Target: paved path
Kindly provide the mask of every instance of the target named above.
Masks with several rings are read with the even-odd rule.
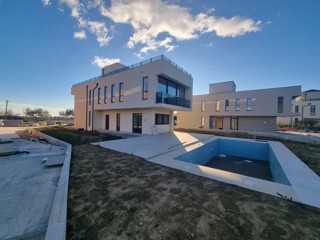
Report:
[[[18,131],[25,130],[29,127],[0,127],[0,139],[17,138],[19,138],[19,136],[14,132]]]

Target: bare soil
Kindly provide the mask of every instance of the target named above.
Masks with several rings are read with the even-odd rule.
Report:
[[[320,233],[320,209],[315,208],[291,202],[287,200],[197,176],[151,163],[142,158],[87,144],[74,145],[73,150],[69,186],[68,213],[68,226],[67,239],[171,239],[275,239],[319,239]],[[320,150],[319,146],[293,142],[285,144],[308,164],[319,170]],[[75,134],[71,130],[68,134]],[[90,134],[86,133],[89,139]]]

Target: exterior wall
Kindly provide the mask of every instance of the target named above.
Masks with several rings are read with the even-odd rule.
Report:
[[[156,134],[168,132],[172,131],[173,111],[171,111],[160,109],[132,109],[128,110],[110,110],[96,111],[94,119],[94,130],[105,130],[106,123],[105,116],[109,114],[109,131],[116,131],[116,116],[119,112],[120,116],[120,132],[132,133],[133,115],[135,113],[142,113],[142,134],[156,135]],[[155,125],[155,114],[168,114],[170,119],[169,124],[159,125]]]
[[[178,111],[177,116],[177,127],[182,128],[210,130],[209,116],[223,117],[223,130],[230,130],[230,117],[238,117],[238,130],[243,131],[276,131],[276,117],[287,116],[292,116],[291,106],[292,98],[295,96],[300,95],[301,90],[301,86],[294,86],[292,87],[287,87],[268,89],[255,90],[235,92],[211,94],[199,95],[193,97],[193,103],[192,112],[182,112]],[[278,110],[278,97],[283,97],[283,112],[279,113]],[[252,110],[246,110],[247,97],[252,99]],[[236,110],[235,105],[236,99],[240,99],[240,109]],[[229,101],[229,110],[225,110],[225,104],[227,98]],[[216,101],[220,101],[220,110],[216,111]],[[201,128],[201,117],[204,117],[204,126]],[[204,109],[202,109],[202,104],[204,105]]]
[[[189,99],[192,105],[192,87],[193,81],[192,77],[177,67],[166,60],[163,58],[136,66],[114,74],[108,75],[108,71],[111,69],[114,71],[115,66],[124,66],[120,64],[112,64],[110,68],[105,68],[103,77],[86,82],[74,85],[71,90],[75,98],[74,109],[75,109],[74,126],[77,128],[83,128],[87,130],[93,130],[104,129],[105,119],[105,114],[110,113],[110,130],[116,130],[116,113],[121,113],[121,127],[120,131],[127,132],[132,132],[132,113],[143,113],[143,129],[142,133],[151,134],[155,131],[159,133],[172,131],[173,122],[172,118],[174,109],[182,111],[191,110],[191,107],[183,107],[162,103],[156,103],[156,97],[158,82],[158,76],[163,76],[185,87],[185,99]],[[155,115],[156,111],[164,112],[170,115],[170,123],[168,126],[162,125],[158,125],[154,127],[155,123]],[[148,76],[148,99],[143,101],[143,78]],[[119,84],[123,83],[124,87],[123,102],[119,98]],[[115,85],[115,97],[114,102],[111,102],[111,86]],[[104,89],[106,85],[108,87],[107,100],[105,103]],[[90,111],[93,119],[93,128],[92,125],[92,120],[89,121],[89,113]],[[94,100],[90,103],[89,99],[90,91]],[[101,89],[100,102],[98,99],[98,89]]]
[[[276,117],[239,117],[239,131],[247,131],[266,132],[275,132],[276,130]]]

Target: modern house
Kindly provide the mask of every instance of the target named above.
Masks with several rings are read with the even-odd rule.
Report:
[[[284,117],[278,118],[277,122],[279,123],[290,124],[294,124],[300,122],[298,121],[303,121],[314,120],[320,122],[320,90],[310,89],[312,90],[305,91],[303,92],[293,100],[292,105],[292,112],[295,113],[295,116],[289,117]]]
[[[86,130],[105,130],[126,132],[131,133],[154,134],[169,132],[173,130],[173,115],[174,111],[190,111],[192,102],[192,91],[193,79],[191,75],[176,64],[161,54],[160,56],[128,66],[118,63],[104,67],[100,76],[73,85],[71,91],[74,96],[74,126],[77,128],[82,128]]]
[[[291,113],[292,99],[301,94],[301,86],[295,86],[275,88],[243,91],[236,91],[236,84],[232,81],[219,83],[209,84],[209,94],[199,95],[193,96],[191,112],[186,112],[178,111],[176,115],[178,128],[204,130],[230,130],[267,132],[276,131],[276,121],[277,117],[291,117],[296,114]]]

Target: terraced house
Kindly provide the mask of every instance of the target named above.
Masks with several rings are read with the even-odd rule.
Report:
[[[177,127],[186,129],[219,130],[246,131],[250,131],[269,132],[276,131],[276,123],[277,117],[292,117],[298,115],[292,112],[292,100],[301,95],[301,86],[294,86],[274,88],[243,91],[236,91],[236,84],[232,81],[227,82],[209,84],[209,94],[197,95],[193,96],[193,103],[192,112],[177,112]]]
[[[193,79],[191,75],[169,59],[162,55],[160,56],[128,66],[118,63],[107,66],[103,68],[100,76],[73,85],[71,91],[74,96],[74,126],[77,128],[82,128],[86,130],[105,130],[126,132],[131,133],[154,134],[169,132],[173,130],[173,115],[174,111],[190,111],[192,102],[192,89]]]

